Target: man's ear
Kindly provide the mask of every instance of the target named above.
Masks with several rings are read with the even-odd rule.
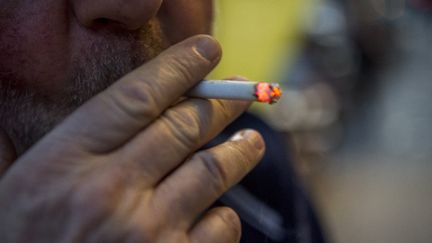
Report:
[[[16,159],[16,152],[12,143],[7,134],[0,127],[0,177],[3,175]]]

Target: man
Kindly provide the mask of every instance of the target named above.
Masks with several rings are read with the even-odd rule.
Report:
[[[264,154],[265,146],[261,135],[253,130],[242,130],[224,142],[204,150],[197,151],[247,108],[249,104],[244,102],[181,98],[184,93],[202,79],[215,67],[221,56],[220,45],[211,37],[203,34],[211,33],[212,0],[189,1],[185,0],[62,0],[50,1],[0,0],[0,112],[2,177],[0,183],[0,242],[237,242],[240,237],[240,221],[235,212],[227,207],[219,207],[206,211],[211,204],[255,166]]]

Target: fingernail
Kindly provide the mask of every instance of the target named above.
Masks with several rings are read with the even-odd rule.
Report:
[[[237,141],[245,139],[244,135],[244,131],[240,131],[242,132],[238,132],[231,137],[230,140],[231,141]]]
[[[264,149],[265,145],[263,139],[258,135],[256,131],[249,129],[237,133],[233,136],[232,136],[230,140],[232,141],[236,141],[246,139],[251,139],[256,149],[260,150]]]
[[[199,55],[211,62],[218,58],[220,54],[220,47],[216,40],[208,36],[204,36],[206,37],[200,37],[197,42],[195,46],[195,50],[199,53]]]

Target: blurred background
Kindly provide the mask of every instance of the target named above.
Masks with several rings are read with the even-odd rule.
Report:
[[[284,133],[293,153],[296,168],[315,204],[330,242],[340,243],[373,242],[432,242],[432,46],[432,0],[218,0],[215,34],[224,46],[224,57],[218,69],[211,75],[215,78],[221,78],[235,74],[241,74],[253,80],[262,80],[281,83],[285,91],[283,99],[277,105],[255,105],[251,110],[270,123],[276,129]]]

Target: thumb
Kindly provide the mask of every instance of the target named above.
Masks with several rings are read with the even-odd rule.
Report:
[[[16,158],[16,153],[13,145],[6,133],[1,129],[0,130],[0,177],[3,175]]]

